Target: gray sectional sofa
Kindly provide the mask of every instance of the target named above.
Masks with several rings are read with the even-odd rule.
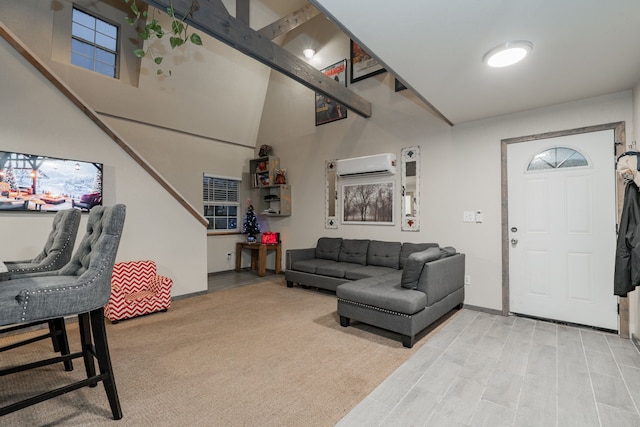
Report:
[[[348,327],[352,319],[401,334],[404,347],[412,347],[417,334],[455,307],[461,308],[464,300],[464,290],[465,256],[451,247],[441,248],[435,243],[407,243],[335,238],[320,238],[315,248],[286,250],[285,279],[289,288],[296,284],[335,291],[338,298],[338,310],[341,326]]]

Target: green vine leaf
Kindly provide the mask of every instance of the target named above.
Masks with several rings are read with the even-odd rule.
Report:
[[[201,38],[198,34],[194,33],[190,36],[190,40],[193,44],[201,46],[203,44]]]
[[[135,49],[133,52],[136,57],[141,58],[145,57],[146,53],[144,50],[145,49]]]
[[[172,49],[176,49],[175,48],[184,44],[184,40],[182,38],[178,37],[170,37],[170,44]]]
[[[140,12],[135,2],[133,2],[130,8],[133,12],[135,14],[136,18],[140,18]]]
[[[184,25],[181,21],[175,20],[172,23],[172,29],[173,33],[177,35],[181,34],[184,30],[185,29]]]
[[[156,57],[154,60],[154,62],[158,65],[160,65],[162,63],[163,59],[163,57]]]

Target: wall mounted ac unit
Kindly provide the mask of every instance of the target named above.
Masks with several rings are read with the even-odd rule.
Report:
[[[336,168],[338,176],[343,177],[352,177],[382,174],[396,174],[396,158],[395,154],[389,153],[380,154],[347,159],[336,160],[337,167]]]

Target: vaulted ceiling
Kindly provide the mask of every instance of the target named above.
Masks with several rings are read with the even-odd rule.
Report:
[[[632,89],[640,80],[640,0],[410,0],[399,2],[376,0],[310,0],[348,34],[381,60],[390,70],[437,110],[448,121],[453,124],[495,116]],[[534,44],[532,54],[519,64],[501,69],[491,69],[482,62],[483,55],[496,45],[515,40],[528,40]]]

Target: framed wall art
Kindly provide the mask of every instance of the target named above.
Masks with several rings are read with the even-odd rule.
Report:
[[[315,97],[315,108],[316,126],[327,123],[346,118],[347,116],[347,108],[342,104],[337,102],[333,99],[316,92]],[[321,70],[324,74],[338,82],[347,85],[346,74],[347,64],[347,60],[344,59]]]
[[[378,62],[378,60],[373,57],[358,45],[356,41],[350,40],[350,63],[351,76],[350,81],[353,83],[384,72],[387,70]]]
[[[386,181],[382,182],[378,182],[342,183],[342,224],[390,225],[394,225],[394,181]]]

